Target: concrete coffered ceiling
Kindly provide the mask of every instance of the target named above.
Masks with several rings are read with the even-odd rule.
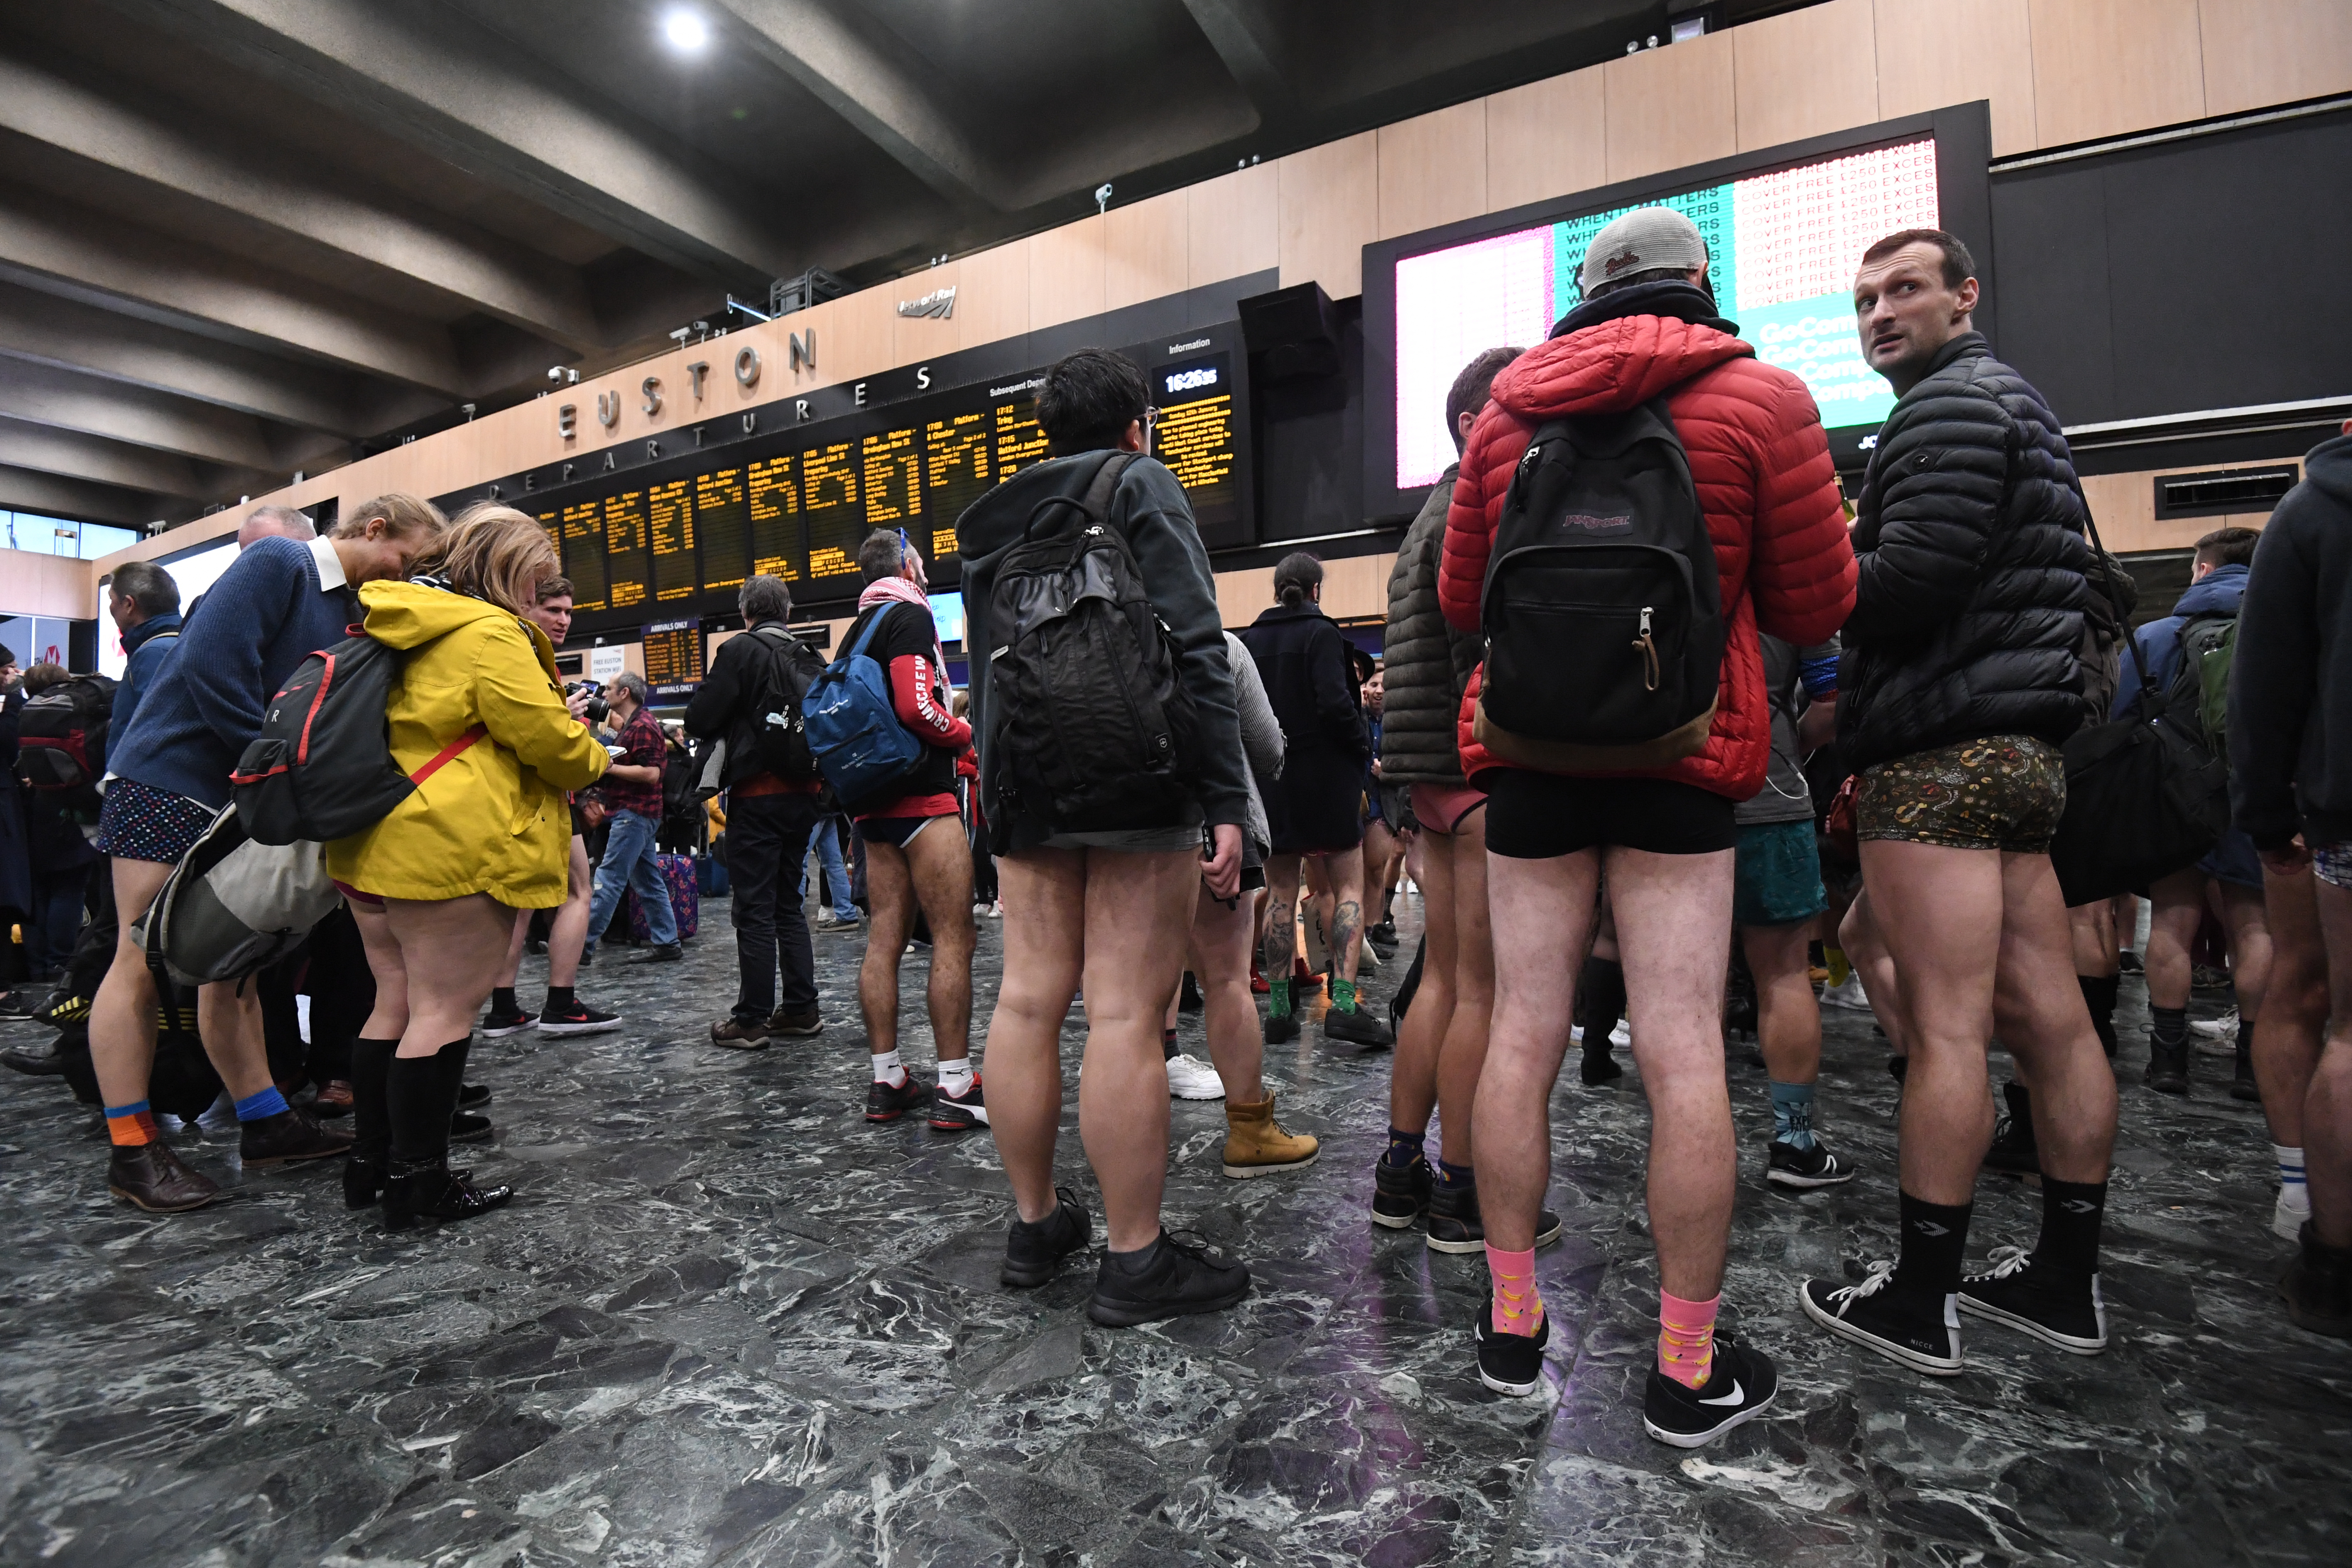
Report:
[[[559,363],[593,373],[661,347],[670,329],[719,313],[728,294],[764,306],[769,280],[820,266],[861,283],[1093,211],[1092,187],[1115,181],[1119,201],[1606,57],[1665,25],[1664,0],[1505,0],[1462,8],[1401,0],[0,0],[0,506],[107,521],[180,521],[421,431],[532,395]],[[699,50],[675,47],[665,28],[682,9],[708,34]]]

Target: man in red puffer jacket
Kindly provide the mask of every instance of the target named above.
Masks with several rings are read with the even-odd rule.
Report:
[[[1459,733],[1465,774],[1489,795],[1486,826],[1496,973],[1494,1024],[1473,1117],[1493,1297],[1477,1322],[1481,1379],[1501,1393],[1533,1393],[1548,1333],[1531,1263],[1549,1169],[1548,1100],[1568,1042],[1574,981],[1590,946],[1604,870],[1626,973],[1636,1056],[1654,1115],[1648,1207],[1660,1261],[1663,1332],[1645,1396],[1645,1427],[1654,1438],[1688,1448],[1752,1417],[1771,1403],[1777,1374],[1762,1353],[1713,1335],[1736,1183],[1736,1145],[1723,1068],[1719,1011],[1733,913],[1735,806],[1763,786],[1771,731],[1758,629],[1805,647],[1836,633],[1853,604],[1856,572],[1824,435],[1811,397],[1794,374],[1761,363],[1716,310],[1703,238],[1682,214],[1654,206],[1622,216],[1594,237],[1579,275],[1587,300],[1494,381],[1492,401],[1471,432],[1449,511],[1439,590],[1447,621],[1461,631],[1478,629],[1490,548],[1516,469],[1536,428],[1550,419],[1621,412],[1663,395],[1688,460],[1717,562],[1725,645],[1717,708],[1701,752],[1640,773],[1568,774],[1505,763],[1475,742],[1476,684],[1463,704]]]

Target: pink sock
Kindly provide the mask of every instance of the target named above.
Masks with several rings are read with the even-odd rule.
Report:
[[[1543,1305],[1533,1274],[1534,1248],[1514,1252],[1501,1250],[1487,1243],[1486,1253],[1490,1270],[1492,1295],[1491,1327],[1495,1331],[1533,1337],[1543,1320]]]
[[[1662,1328],[1658,1342],[1658,1368],[1665,1375],[1694,1390],[1705,1384],[1711,1374],[1715,1323],[1721,1298],[1719,1294],[1704,1301],[1685,1300],[1662,1290],[1660,1314]]]

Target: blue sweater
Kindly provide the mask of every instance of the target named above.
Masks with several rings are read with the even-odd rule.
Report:
[[[159,672],[178,645],[176,637],[182,626],[182,616],[175,612],[150,618],[122,635],[126,656],[126,670],[114,693],[109,722],[109,734],[116,738],[127,733],[141,697],[153,685]]]
[[[271,536],[249,545],[204,597],[204,612],[186,620],[173,653],[141,695],[131,725],[112,738],[110,765],[115,774],[219,808],[230,799],[229,775],[247,745],[259,734],[268,703],[309,653],[341,643],[357,614],[348,589],[323,590],[312,553],[306,544]]]

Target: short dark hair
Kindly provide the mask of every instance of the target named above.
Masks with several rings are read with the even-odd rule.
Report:
[[[541,579],[536,585],[534,601],[536,605],[545,605],[559,597],[567,598],[576,597],[575,586],[566,575],[558,575]]]
[[[878,528],[869,532],[857,550],[856,560],[864,582],[869,584],[899,575],[903,568],[904,555],[907,547],[899,530]]]
[[[1906,228],[1886,236],[1870,246],[1861,258],[1864,265],[1883,261],[1910,244],[1920,243],[1937,246],[1942,257],[1941,274],[1945,285],[1955,289],[1969,279],[1977,276],[1977,264],[1964,243],[1948,232],[1932,228]]]
[[[23,671],[24,689],[27,697],[36,696],[55,686],[63,684],[73,679],[71,672],[62,666],[53,662],[38,662]]]
[[[143,617],[149,618],[178,611],[182,598],[177,582],[165,569],[149,561],[131,561],[117,567],[110,575],[110,589],[112,594],[130,600]]]
[[[1115,447],[1129,426],[1143,419],[1149,398],[1149,385],[1140,369],[1118,353],[1097,348],[1081,348],[1048,367],[1034,395],[1034,416],[1056,457]]]
[[[2261,534],[2257,530],[2231,525],[2210,531],[2197,541],[2195,561],[2216,567],[2227,565],[2251,565]]]
[[[1489,400],[1492,384],[1497,374],[1525,351],[1517,347],[1496,347],[1480,353],[1458,373],[1447,393],[1444,405],[1446,426],[1459,451],[1464,443],[1460,429],[1460,416],[1465,413],[1478,415]]]
[[[1324,571],[1318,558],[1307,552],[1296,552],[1281,559],[1275,568],[1273,584],[1277,599],[1285,605],[1295,607],[1308,603],[1313,588],[1323,582]]]

